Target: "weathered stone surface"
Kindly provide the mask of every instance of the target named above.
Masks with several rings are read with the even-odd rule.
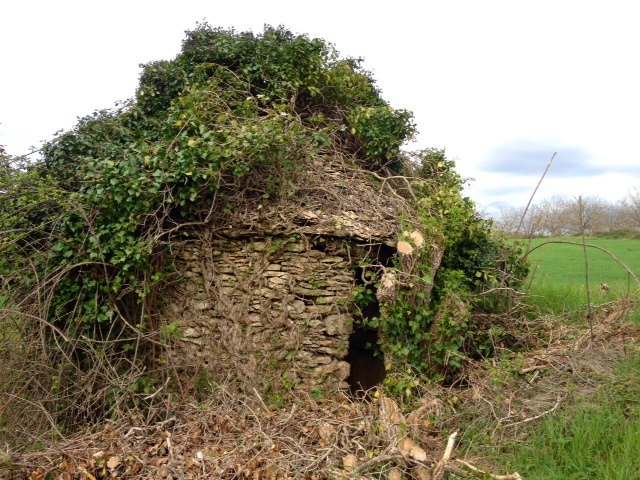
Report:
[[[183,336],[171,340],[171,358],[182,367],[204,365],[215,375],[227,372],[252,386],[260,387],[269,380],[286,377],[293,387],[310,389],[322,382],[327,389],[348,387],[343,381],[349,374],[349,364],[343,360],[348,350],[348,337],[351,332],[353,320],[349,311],[355,280],[353,255],[347,240],[331,253],[313,249],[312,242],[286,239],[213,239],[205,233],[202,240],[191,240],[178,250],[174,263],[182,279],[175,283],[174,290],[166,292],[162,320],[166,324],[178,322]]]
[[[326,334],[331,336],[336,335],[342,335],[351,333],[352,318],[342,314],[334,314],[332,315],[327,315],[324,319],[324,323]]]

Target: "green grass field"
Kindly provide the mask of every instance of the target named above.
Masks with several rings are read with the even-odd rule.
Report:
[[[506,446],[503,450],[500,459],[505,465],[506,470],[517,470],[528,480],[592,479],[597,480],[628,480],[640,478],[640,436],[638,432],[640,428],[640,369],[640,356],[636,353],[620,358],[616,363],[613,381],[601,381],[600,387],[594,395],[576,400],[573,406],[561,410],[554,415],[543,418],[531,432],[526,443]]]
[[[527,301],[530,305],[549,310],[558,315],[579,316],[586,312],[587,300],[584,251],[582,245],[546,243],[552,241],[581,243],[581,238],[563,237],[561,238],[537,239],[524,243],[532,250],[528,257],[531,263],[532,271],[528,282],[530,295]],[[635,295],[639,288],[635,279],[628,273],[623,264],[637,276],[640,276],[640,240],[614,239],[587,239],[585,243],[602,248],[608,252],[588,247],[587,252],[590,299],[593,306],[612,301],[622,296]],[[600,285],[608,285],[608,290],[603,289]]]
[[[556,412],[527,427],[527,441],[504,446],[495,461],[502,464],[505,471],[518,470],[527,480],[582,479],[613,480],[640,479],[640,435],[640,355],[631,342],[617,355],[614,350],[601,352],[593,358],[594,368],[586,376],[606,371],[605,365],[610,364],[614,371],[611,379],[605,376],[589,378],[591,386],[596,388],[583,396],[576,385],[570,401]],[[539,314],[550,313],[567,321],[580,320],[587,311],[587,301],[584,251],[582,245],[572,245],[544,242],[563,241],[582,243],[580,238],[533,239],[529,245],[529,257],[532,267],[526,301]],[[640,239],[586,239],[587,244],[595,245],[609,251],[618,261],[603,251],[592,248],[587,249],[589,274],[590,300],[593,305],[600,305],[627,296],[640,297],[639,287],[635,280],[619,262],[623,264],[636,275],[640,277]],[[627,320],[635,326],[640,319],[640,311],[636,310]],[[609,285],[607,292],[600,288],[603,283]],[[637,332],[637,327],[631,327],[631,332]]]

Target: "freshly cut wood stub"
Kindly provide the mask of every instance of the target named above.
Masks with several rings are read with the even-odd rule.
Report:
[[[405,456],[409,455],[409,454],[415,445],[412,439],[408,437],[404,437],[404,438],[400,440],[398,444],[398,448],[401,454]]]
[[[345,469],[345,470],[350,471],[350,472],[354,470],[357,465],[357,458],[353,455],[348,455],[343,458],[343,465]]]
[[[426,461],[427,457],[426,453],[422,448],[418,446],[414,446],[411,450],[409,454],[410,457],[416,460],[421,462]]]
[[[107,465],[107,467],[112,470],[116,468],[117,468],[120,463],[119,457],[113,456],[108,460]]]
[[[320,427],[318,432],[320,437],[320,438],[324,444],[323,446],[326,445],[330,443],[335,432],[334,433],[334,428],[330,425],[328,424],[324,424],[324,425]]]
[[[419,466],[414,468],[411,472],[413,479],[418,480],[432,480],[432,478],[431,474],[428,469],[422,466]]]
[[[399,241],[397,244],[397,251],[401,254],[406,255],[410,255],[412,254],[414,249],[413,248],[410,243],[409,243],[405,241]]]
[[[396,279],[394,273],[386,272],[382,277],[378,288],[376,294],[377,299],[381,303],[394,303],[396,296]]]
[[[402,480],[402,474],[396,467],[389,472],[389,477],[388,475],[389,480]]]
[[[425,242],[424,238],[421,233],[417,231],[414,231],[409,234],[409,236],[413,241],[414,244],[417,249],[421,249],[425,246]]]

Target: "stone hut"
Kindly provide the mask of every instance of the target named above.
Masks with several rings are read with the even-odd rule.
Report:
[[[288,389],[302,389],[314,393],[373,387],[384,378],[384,363],[377,349],[377,333],[364,325],[363,319],[379,314],[375,299],[365,308],[357,308],[353,302],[356,287],[375,288],[368,282],[369,274],[388,267],[396,250],[399,212],[406,207],[401,185],[392,185],[393,180],[344,161],[324,159],[305,166],[303,186],[292,197],[271,201],[262,196],[248,200],[246,195],[235,199],[237,207],[211,212],[178,240],[172,239],[170,244],[177,275],[169,288],[163,292],[161,320],[163,324],[176,326],[179,332],[171,341],[170,355],[175,363],[216,377],[226,376],[273,397]]]

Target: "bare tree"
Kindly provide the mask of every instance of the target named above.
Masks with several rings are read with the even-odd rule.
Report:
[[[517,230],[524,211],[524,207],[518,207],[516,208],[501,209],[498,215],[494,219],[494,224],[498,230],[502,231],[505,235],[512,236],[516,235]]]
[[[622,200],[614,202],[610,201],[603,201],[602,204],[603,207],[602,214],[597,226],[597,231],[610,232],[618,231],[632,228],[627,220],[624,205]]]
[[[567,231],[567,219],[570,214],[570,202],[564,197],[558,196],[554,196],[543,200],[537,205],[540,211],[542,216],[540,225],[541,235],[552,237],[566,235],[570,232]]]
[[[636,188],[623,199],[616,201],[609,201],[593,195],[570,198],[555,196],[541,200],[536,204],[530,205],[525,218],[523,216],[525,211],[524,207],[504,209],[494,219],[496,227],[507,235],[512,236],[527,237],[542,236],[549,237],[582,235],[583,231],[587,236],[597,232],[612,232],[624,230],[640,230],[640,189]]]
[[[602,226],[605,208],[603,200],[597,196],[579,196],[572,199],[569,203],[569,213],[567,216],[567,226],[571,235],[582,235],[583,231],[585,236],[597,231],[602,231]]]
[[[627,228],[635,230],[640,230],[640,191],[638,188],[634,188],[622,201],[622,215]]]

